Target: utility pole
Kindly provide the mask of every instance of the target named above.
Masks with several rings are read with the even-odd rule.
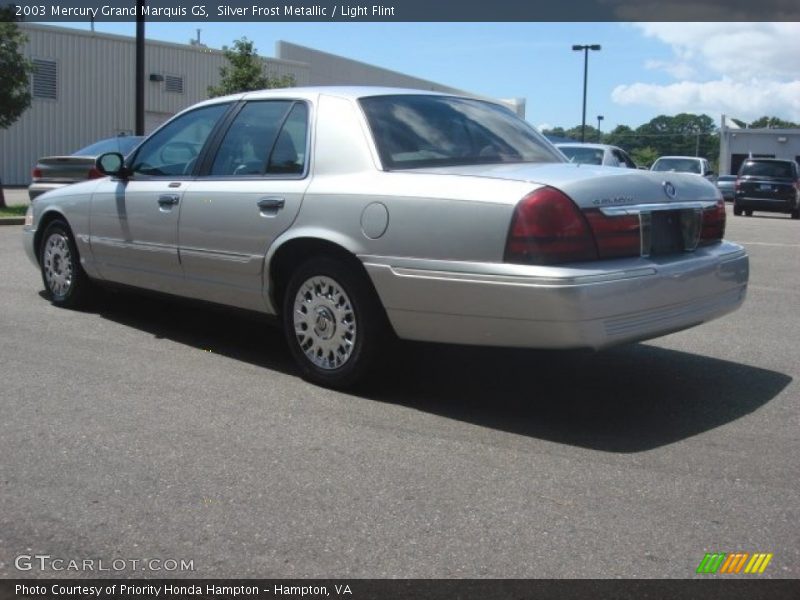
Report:
[[[572,45],[572,51],[584,51],[584,70],[583,93],[583,106],[582,115],[581,138],[581,143],[585,142],[586,111],[587,95],[588,69],[588,50],[597,51],[601,50],[601,45],[597,44],[593,44],[589,45]]]
[[[144,135],[145,127],[145,109],[144,105],[145,97],[145,21],[144,14],[145,0],[136,0],[136,38],[135,61],[135,135],[140,136]]]

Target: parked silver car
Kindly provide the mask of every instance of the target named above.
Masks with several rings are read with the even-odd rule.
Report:
[[[700,177],[571,164],[528,124],[503,107],[487,101],[419,91],[373,88],[301,88],[256,92],[209,100],[183,111],[151,135],[127,160],[115,152],[98,157],[98,166],[108,177],[66,187],[42,197],[28,212],[23,243],[55,305],[73,307],[86,299],[94,282],[119,283],[281,316],[291,352],[308,380],[334,387],[350,386],[368,372],[388,336],[448,343],[547,348],[600,348],[650,338],[696,325],[736,309],[745,299],[749,262],[743,247],[723,240],[726,210],[718,190]]]
[[[627,153],[619,147],[604,144],[580,143],[558,143],[556,145],[563,154],[569,158],[571,162],[581,164],[591,164],[636,169],[637,166]]]
[[[657,159],[651,167],[651,171],[664,172],[675,172],[690,173],[699,175],[713,182],[716,180],[715,173],[707,159],[697,157],[685,156],[662,156]]]
[[[95,166],[96,158],[100,155],[109,152],[118,152],[126,156],[145,138],[138,136],[118,136],[98,141],[76,151],[70,155],[60,156],[48,156],[39,159],[32,170],[32,181],[28,189],[29,199],[32,201],[45,192],[81,181],[102,177],[103,175]]]

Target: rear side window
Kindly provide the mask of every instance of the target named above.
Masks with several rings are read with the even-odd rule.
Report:
[[[392,95],[361,98],[360,103],[364,111],[383,165],[388,169],[406,169],[439,166],[526,162],[564,162],[560,156],[549,143],[529,125],[505,108],[491,103],[463,98],[429,95]]]
[[[249,176],[269,174],[301,174],[304,169],[306,149],[308,110],[305,103],[288,100],[250,102],[243,107],[226,133],[218,150],[210,171],[210,176]]]
[[[785,178],[794,178],[795,174],[793,166],[790,162],[766,161],[745,161],[740,169],[739,175],[747,176]]]

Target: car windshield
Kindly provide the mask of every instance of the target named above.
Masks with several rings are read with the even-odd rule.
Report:
[[[603,163],[604,150],[600,148],[583,147],[575,146],[559,146],[559,148],[573,163],[587,164],[602,165]]]
[[[99,141],[80,149],[73,153],[74,156],[97,156],[109,152],[117,152],[126,155],[137,146],[140,141],[145,138],[136,136],[120,136]]]
[[[699,174],[701,173],[700,164],[699,160],[688,158],[667,158],[667,159],[658,159],[652,170],[657,171],[670,171],[685,172]]]
[[[563,162],[563,159],[539,133],[509,110],[488,102],[452,97],[425,95],[392,95],[362,98],[360,102],[365,113],[384,167],[390,169],[406,169],[435,166],[532,162]]]
[[[792,178],[793,175],[792,170],[791,163],[787,162],[769,161],[746,161],[742,166],[740,170],[740,175],[749,176],[784,178]]]

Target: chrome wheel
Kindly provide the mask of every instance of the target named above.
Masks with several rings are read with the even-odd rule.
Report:
[[[298,345],[309,361],[319,368],[326,370],[336,369],[344,365],[351,356],[356,342],[357,330],[356,315],[349,297],[340,284],[332,278],[324,276],[317,276],[306,279],[300,286],[295,296],[293,310],[293,318],[294,330]]]
[[[42,257],[42,266],[46,282],[51,293],[56,296],[65,296],[69,291],[73,283],[74,271],[72,255],[67,237],[59,232],[50,235],[46,240]]]

